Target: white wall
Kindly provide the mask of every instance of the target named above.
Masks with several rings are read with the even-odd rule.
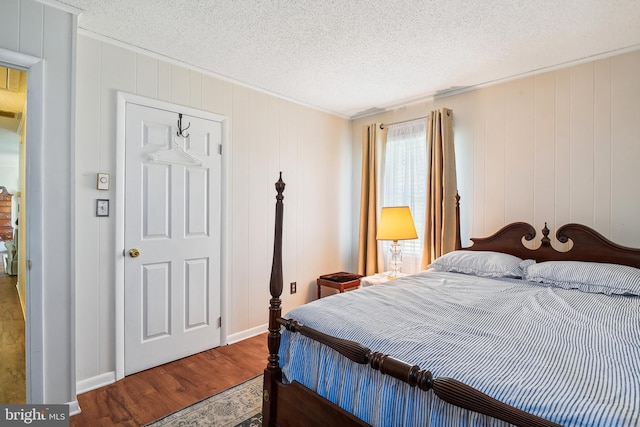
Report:
[[[11,194],[15,194],[19,187],[19,134],[0,128],[0,186],[4,186]]]
[[[29,273],[27,337],[31,353],[27,358],[27,375],[31,382],[27,397],[31,403],[71,403],[75,402],[74,289],[71,272],[73,268],[72,211],[73,194],[71,186],[73,165],[71,161],[73,146],[72,126],[73,116],[72,88],[74,83],[73,58],[77,17],[67,9],[63,10],[31,0],[3,0],[0,16],[0,60],[15,66],[28,67],[27,148],[29,163],[26,197],[27,201],[29,234],[27,246],[32,267]]]
[[[432,101],[418,103],[353,122],[353,193],[359,195],[362,127],[373,122],[389,123],[426,116],[430,110],[445,106],[453,109],[458,182],[461,199],[462,233],[463,241],[471,236],[480,237],[490,234],[511,221],[527,221],[540,230],[546,221],[552,232],[560,225],[570,222],[580,222],[592,227],[619,244],[640,247],[640,201],[634,188],[640,181],[640,138],[640,50],[629,53],[515,80]],[[354,197],[353,216],[356,225],[359,207]],[[357,227],[354,226],[353,242],[357,246]]]
[[[108,381],[115,369],[114,268],[115,257],[124,249],[114,247],[114,217],[96,218],[94,212],[96,198],[114,198],[113,190],[106,194],[95,189],[96,172],[105,172],[116,177],[116,91],[122,91],[220,114],[229,118],[228,142],[223,154],[231,157],[231,182],[227,184],[231,202],[230,239],[225,255],[229,256],[228,289],[229,313],[227,329],[231,340],[265,329],[269,296],[268,290],[273,244],[275,201],[274,185],[281,170],[285,181],[284,272],[285,288],[283,303],[285,311],[315,298],[315,277],[324,273],[350,269],[351,132],[350,121],[216,78],[130,49],[82,34],[78,38],[77,68],[76,167],[76,194],[77,368],[80,389]],[[299,291],[294,295],[288,295],[288,284],[297,280]]]

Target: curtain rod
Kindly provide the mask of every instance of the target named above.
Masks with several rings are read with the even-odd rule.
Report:
[[[380,124],[380,129],[384,129],[384,127],[389,127],[389,126],[401,124],[410,122],[414,121],[423,120],[428,118],[428,116],[423,116],[425,117],[420,117],[418,118],[401,121],[387,124]]]

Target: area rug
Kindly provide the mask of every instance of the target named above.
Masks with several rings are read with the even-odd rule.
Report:
[[[190,406],[175,412],[161,419],[147,425],[147,427],[164,427],[173,426],[196,427],[212,426],[221,427],[262,427],[262,417],[261,413],[263,377],[261,375],[252,379],[200,401]]]

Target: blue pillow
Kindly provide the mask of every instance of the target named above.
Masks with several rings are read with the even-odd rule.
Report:
[[[604,263],[571,261],[548,261],[523,266],[523,280],[547,284],[567,289],[578,289],[586,292],[610,294],[631,295],[640,295],[640,269],[624,265]]]
[[[488,251],[479,251],[457,250],[448,253],[436,259],[429,267],[436,271],[461,273],[485,277],[500,278],[504,277],[517,278],[522,277],[522,269],[519,264],[524,260],[518,257],[504,253]]]

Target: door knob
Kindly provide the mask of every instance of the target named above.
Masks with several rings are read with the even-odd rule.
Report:
[[[129,255],[133,258],[139,257],[140,253],[139,249],[135,248],[133,248],[129,251]]]

